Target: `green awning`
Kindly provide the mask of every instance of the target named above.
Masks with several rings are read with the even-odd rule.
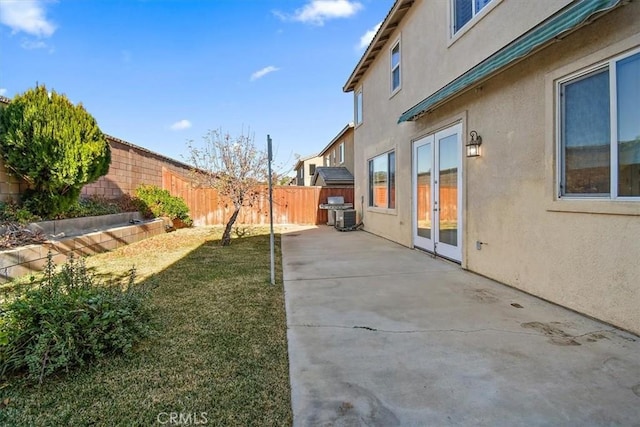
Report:
[[[426,112],[435,106],[459,94],[473,85],[521,59],[567,31],[573,30],[585,23],[594,15],[611,9],[617,6],[622,0],[582,0],[562,11],[553,17],[542,23],[465,73],[402,114],[397,123],[414,120],[418,116]]]

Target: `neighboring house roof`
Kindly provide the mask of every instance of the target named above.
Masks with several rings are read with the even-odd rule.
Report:
[[[623,0],[582,0],[566,8],[537,26],[466,72],[420,102],[402,114],[398,119],[398,123],[414,120],[445,102],[521,60],[550,43],[559,39],[582,26],[591,22],[595,15],[601,14],[614,8],[620,4]]]
[[[340,131],[338,135],[331,140],[331,142],[317,155],[320,157],[324,156],[325,153],[330,149],[332,145],[345,135],[348,130],[354,128],[354,123],[349,123]]]
[[[326,185],[354,185],[354,178],[347,168],[343,167],[317,167],[314,175],[311,182],[311,185],[315,185],[319,177],[323,179]]]
[[[349,92],[354,90],[359,83],[362,77],[373,63],[376,57],[380,52],[408,11],[413,4],[415,0],[396,0],[394,4],[382,23],[380,27],[343,88],[343,92]]]

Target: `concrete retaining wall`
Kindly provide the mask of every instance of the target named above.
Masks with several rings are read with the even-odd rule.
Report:
[[[138,212],[128,212],[124,213],[76,218],[38,222],[29,224],[29,228],[34,231],[40,231],[49,236],[57,236],[62,237],[86,233],[101,229],[123,225],[132,222],[138,222],[142,220],[142,215]]]
[[[0,252],[0,284],[18,277],[42,271],[46,264],[49,251],[51,252],[55,264],[63,263],[71,253],[78,257],[114,250],[119,247],[160,234],[165,233],[165,225],[169,225],[168,220],[164,219],[157,219],[150,221],[136,224],[120,226],[50,241],[40,245],[31,245]]]

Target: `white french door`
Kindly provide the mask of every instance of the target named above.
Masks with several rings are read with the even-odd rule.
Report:
[[[462,171],[461,164],[462,142],[462,125],[458,124],[413,142],[413,238],[414,246],[461,263],[462,253],[461,249],[462,243]]]

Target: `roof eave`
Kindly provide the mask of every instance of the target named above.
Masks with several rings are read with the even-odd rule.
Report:
[[[345,84],[343,87],[343,92],[350,92],[354,90],[358,84],[361,78],[366,72],[369,67],[374,61],[377,55],[388,41],[392,32],[397,28],[409,9],[413,4],[415,0],[396,0],[380,27]]]
[[[346,134],[347,131],[354,128],[354,123],[348,123],[338,134],[337,136],[333,138],[329,144],[320,152],[319,151],[318,157],[322,157],[329,149],[335,143]]]

